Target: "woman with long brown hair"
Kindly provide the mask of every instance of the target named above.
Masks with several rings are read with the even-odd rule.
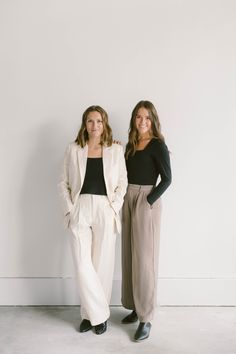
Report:
[[[123,206],[122,223],[122,303],[125,308],[133,311],[121,321],[125,324],[140,321],[134,337],[135,341],[141,341],[148,338],[156,304],[157,267],[158,265],[161,211],[161,197],[171,182],[171,169],[168,149],[161,131],[161,126],[157,112],[153,104],[149,101],[140,101],[133,110],[130,122],[129,135],[129,140],[127,144],[125,153],[128,178],[128,187]]]
[[[70,228],[71,232],[70,240],[80,294],[82,320],[79,331],[86,332],[94,327],[95,334],[103,334],[107,328],[107,320],[110,314],[109,305],[111,295],[114,265],[116,233],[119,233],[121,228],[119,215],[127,185],[127,176],[123,151],[121,145],[112,143],[112,132],[108,122],[107,112],[101,106],[90,106],[85,111],[82,118],[82,123],[76,140],[67,147],[64,159],[63,171],[59,185],[59,189],[63,204],[65,226]]]

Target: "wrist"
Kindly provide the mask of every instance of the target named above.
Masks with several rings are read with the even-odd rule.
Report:
[[[151,205],[152,205],[152,203],[149,198],[149,196],[146,197],[148,198],[146,198],[148,203]]]

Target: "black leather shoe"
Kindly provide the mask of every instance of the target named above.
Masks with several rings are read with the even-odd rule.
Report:
[[[140,322],[140,323],[134,337],[135,341],[139,342],[149,337],[151,327],[151,323],[149,322]]]
[[[133,323],[137,321],[138,319],[138,317],[136,311],[134,311],[136,310],[132,311],[132,313],[131,313],[124,318],[123,318],[121,322],[124,324]]]
[[[107,321],[104,322],[95,326],[95,333],[98,335],[103,334],[107,329]]]
[[[92,330],[92,326],[90,321],[86,319],[83,319],[81,323],[79,328],[79,332],[83,333],[89,331],[91,328]]]

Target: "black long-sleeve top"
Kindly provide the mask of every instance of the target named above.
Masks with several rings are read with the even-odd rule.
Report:
[[[147,201],[152,204],[161,196],[171,183],[172,178],[170,161],[168,148],[164,142],[158,139],[153,138],[146,146],[143,150],[137,150],[133,156],[129,156],[126,161],[126,165],[128,174],[128,181],[130,184],[145,185],[153,185],[153,190],[147,195]],[[160,182],[156,185],[159,175],[161,179]]]

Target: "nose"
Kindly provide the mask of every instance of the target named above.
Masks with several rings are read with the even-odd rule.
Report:
[[[141,117],[141,124],[144,124],[146,120],[145,117]]]

